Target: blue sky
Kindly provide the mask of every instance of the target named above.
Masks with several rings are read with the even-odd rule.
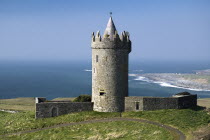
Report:
[[[110,11],[113,11],[113,18],[118,32],[125,30],[130,32],[132,44],[132,51],[130,54],[130,60],[149,60],[172,61],[210,61],[210,0],[123,0],[65,0],[0,0],[0,60],[76,60],[91,60],[91,50],[90,45],[92,32],[99,30],[103,32],[108,21]]]

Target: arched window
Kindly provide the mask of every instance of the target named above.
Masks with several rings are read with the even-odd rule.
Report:
[[[58,115],[58,108],[54,107],[53,107],[51,111],[51,117],[59,116]]]

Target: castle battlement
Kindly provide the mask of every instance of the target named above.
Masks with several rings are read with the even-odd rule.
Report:
[[[92,42],[118,42],[131,43],[130,39],[129,32],[123,31],[121,34],[120,36],[116,30],[113,36],[112,36],[108,34],[107,33],[102,36],[104,37],[101,37],[100,32],[101,31],[97,31],[96,36],[94,32],[92,34]]]
[[[122,32],[120,36],[117,32],[116,30],[115,33],[113,36],[111,36],[107,34],[103,35],[103,37],[101,37],[100,32],[101,31],[97,31],[96,36],[93,31],[92,36],[92,44],[91,42],[92,49],[125,49],[129,51],[127,52],[131,52],[131,43],[129,35],[129,33],[125,31]]]

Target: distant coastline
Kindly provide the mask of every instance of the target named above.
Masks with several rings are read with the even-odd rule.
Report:
[[[210,69],[206,70],[195,71],[195,73],[181,74],[183,73],[155,73],[137,74],[129,74],[129,76],[133,76],[136,77],[135,80],[145,81],[151,83],[156,83],[160,85],[161,86],[168,87],[181,88],[189,90],[200,91],[210,91]]]

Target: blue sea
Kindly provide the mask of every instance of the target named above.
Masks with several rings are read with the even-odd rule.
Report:
[[[51,99],[59,97],[75,97],[81,94],[91,94],[91,62],[87,61],[53,61],[49,62],[43,61],[44,62],[38,61],[0,61],[0,98],[32,97],[46,97],[47,99]],[[206,62],[178,62],[144,61],[130,61],[129,72],[130,74],[153,73],[193,73],[197,70],[210,69],[210,64]],[[210,98],[210,91],[197,91],[178,88],[172,87],[162,86],[156,83],[154,83],[138,80],[134,77],[130,76],[129,79],[129,96],[147,96],[168,97],[179,92],[187,91],[191,93],[198,94],[198,98]]]

